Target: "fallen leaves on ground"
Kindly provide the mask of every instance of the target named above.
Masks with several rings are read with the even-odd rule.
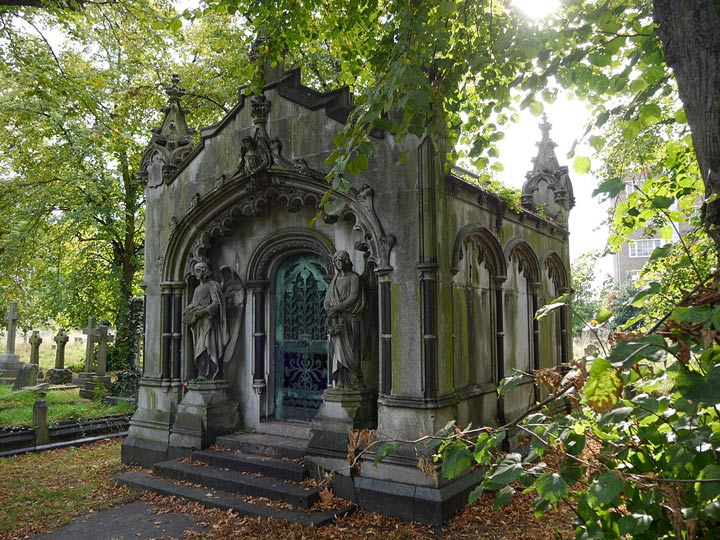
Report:
[[[0,509],[0,540],[10,540],[31,534],[51,531],[92,510],[131,500],[138,497],[131,490],[116,483],[114,479],[130,469],[120,463],[120,447],[122,440],[118,438],[86,445],[36,453],[28,453],[0,459]]]
[[[306,528],[285,521],[237,516],[235,512],[212,509],[174,497],[146,494],[141,498],[153,504],[155,513],[181,513],[191,515],[205,531],[185,531],[184,540],[355,540],[359,538],[390,540],[546,540],[574,538],[571,512],[554,511],[539,519],[534,517],[531,494],[518,494],[506,508],[494,510],[492,493],[486,493],[474,504],[465,508],[441,527],[403,521],[362,510],[338,519],[334,524],[318,528]],[[18,539],[33,533],[48,532],[93,511],[137,499],[133,492],[115,483],[114,479],[128,470],[120,461],[120,439],[79,447],[0,459],[0,509],[0,540]],[[328,493],[323,507],[344,507],[351,504]]]

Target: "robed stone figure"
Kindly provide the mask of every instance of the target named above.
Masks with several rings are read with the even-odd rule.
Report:
[[[329,354],[331,359],[333,387],[365,388],[361,370],[361,347],[362,315],[365,303],[360,276],[352,270],[352,263],[347,251],[337,251],[333,257],[333,265],[336,271],[327,289],[324,304],[326,312],[326,324],[329,342]]]
[[[211,279],[211,272],[209,266],[202,261],[194,265],[194,274],[200,283],[195,289],[191,302],[184,311],[183,322],[189,326],[192,331],[194,354],[194,361],[199,378],[214,379],[221,373],[224,352],[229,339],[225,300],[222,288],[218,282]]]

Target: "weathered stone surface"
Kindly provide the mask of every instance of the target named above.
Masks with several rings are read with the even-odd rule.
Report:
[[[64,368],[60,369],[56,368],[54,369],[49,369],[46,374],[47,382],[52,385],[57,385],[70,384],[72,381],[72,370]]]
[[[13,388],[18,390],[28,386],[33,386],[37,383],[38,373],[38,366],[35,364],[23,364],[18,373]]]

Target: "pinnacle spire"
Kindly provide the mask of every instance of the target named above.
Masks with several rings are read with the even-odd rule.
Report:
[[[536,143],[538,150],[537,156],[533,160],[533,170],[526,175],[529,179],[539,173],[544,173],[552,174],[559,169],[559,163],[554,150],[557,145],[550,137],[550,132],[552,125],[548,121],[547,115],[543,113],[542,121],[539,125],[542,134],[540,142]]]

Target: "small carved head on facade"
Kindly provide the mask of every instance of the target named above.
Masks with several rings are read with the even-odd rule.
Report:
[[[337,270],[352,270],[353,265],[348,252],[344,250],[338,250],[333,257],[333,264]]]
[[[202,261],[196,263],[193,268],[193,272],[195,276],[200,282],[204,282],[210,277],[211,273],[210,269],[208,264]]]

